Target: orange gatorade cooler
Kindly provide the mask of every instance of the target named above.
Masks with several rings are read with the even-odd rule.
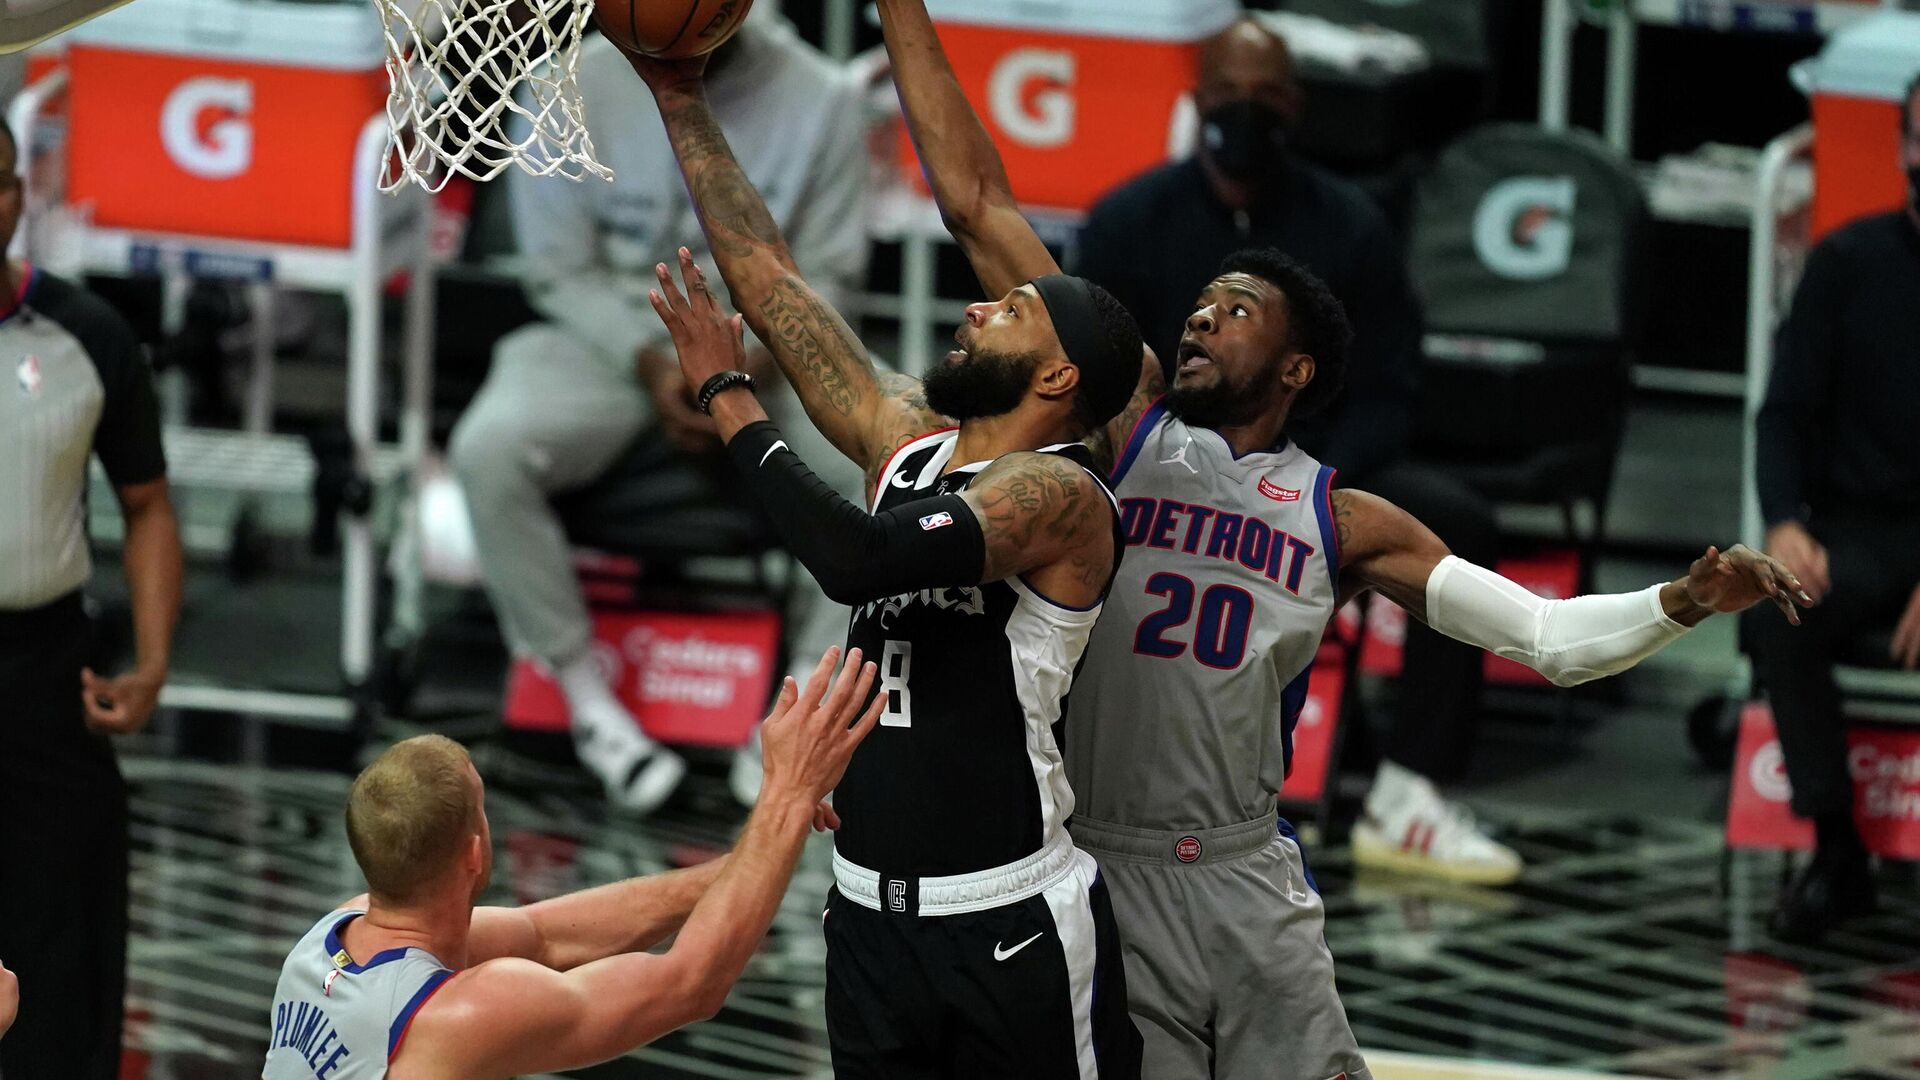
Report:
[[[1906,188],[1899,157],[1899,112],[1905,87],[1920,70],[1920,12],[1886,10],[1836,32],[1819,55],[1794,68],[1794,80],[1811,96],[1814,131],[1815,189],[1812,226],[1816,238],[1857,217],[1898,207],[1905,201]]]
[[[960,81],[1005,158],[1017,197],[1030,206],[1082,211],[1122,181],[1166,159],[1173,110],[1194,80],[1200,42],[1230,25],[1240,12],[1237,0],[931,0],[928,5]]]
[[[348,247],[351,231],[351,170],[358,135],[369,118],[385,108],[384,40],[374,7],[363,2],[289,2],[285,0],[139,0],[75,29],[70,35],[70,105],[69,198],[94,225],[327,247]]]

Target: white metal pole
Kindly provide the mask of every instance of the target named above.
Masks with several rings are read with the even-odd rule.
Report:
[[[346,421],[356,477],[370,479],[377,433],[382,258],[380,218],[375,179],[387,132],[385,115],[376,115],[362,128],[351,176],[353,217],[353,270],[347,291],[350,318],[346,398]],[[349,510],[344,516],[342,564],[342,670],[350,686],[365,685],[372,670],[376,567],[370,515]]]
[[[1636,94],[1637,26],[1632,0],[1613,0],[1608,19],[1608,56],[1604,126],[1606,141],[1622,155],[1631,159],[1634,121],[1633,112]]]
[[[901,371],[915,377],[922,377],[930,369],[932,361],[931,343],[934,333],[934,309],[936,286],[936,240],[909,224],[902,237],[902,311],[900,327],[901,339]]]
[[[1573,17],[1569,6],[1572,0],[1543,0],[1543,18],[1539,104],[1539,124],[1548,131],[1565,131],[1568,125],[1568,102],[1571,81]]]
[[[248,285],[248,296],[254,331],[248,389],[243,425],[248,434],[259,436],[271,433],[273,417],[276,342],[275,289],[270,282],[258,282]]]

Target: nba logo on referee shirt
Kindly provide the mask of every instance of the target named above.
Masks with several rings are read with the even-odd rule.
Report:
[[[30,399],[37,399],[40,395],[43,379],[42,365],[38,357],[29,353],[19,363],[16,369],[16,374],[21,393]]]
[[[1184,836],[1175,844],[1175,856],[1181,863],[1194,863],[1200,858],[1202,851],[1201,843],[1195,836]]]

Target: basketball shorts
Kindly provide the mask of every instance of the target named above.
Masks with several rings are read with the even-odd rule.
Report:
[[[914,881],[884,878],[835,859],[836,883],[823,914],[827,953],[826,1013],[835,1076],[841,1080],[1018,1077],[1040,1080],[1136,1080],[1140,1075],[1141,1039],[1127,1013],[1125,976],[1112,907],[1095,861],[1065,839],[1007,873]]]
[[[1160,832],[1075,818],[1070,825],[1077,844],[1095,856],[1110,887],[1125,953],[1131,1011],[1144,1040],[1143,1075],[1155,1078],[1242,1080],[1371,1080],[1335,988],[1333,959],[1325,943],[1323,906],[1290,828],[1271,814],[1254,821],[1208,830]]]

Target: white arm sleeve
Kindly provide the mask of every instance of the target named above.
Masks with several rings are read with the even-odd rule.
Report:
[[[1687,628],[1665,616],[1658,585],[1635,593],[1590,595],[1563,600],[1546,600],[1496,573],[1450,555],[1435,568],[1427,585],[1427,622],[1435,631],[1531,667],[1559,686],[1570,686],[1625,671],[1687,632]]]

